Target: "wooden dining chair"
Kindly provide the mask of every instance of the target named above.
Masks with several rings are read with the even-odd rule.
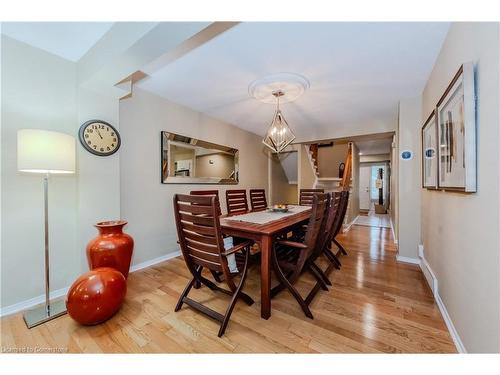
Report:
[[[342,228],[348,206],[349,198],[349,191],[343,191],[336,193],[340,196],[339,207],[339,213],[336,223],[335,221],[335,226],[332,238],[333,243],[338,247],[343,255],[347,255],[345,248],[337,241],[336,237],[340,232]]]
[[[317,193],[324,193],[324,189],[300,189],[299,204],[300,205],[312,205],[313,195]]]
[[[190,190],[190,195],[205,196],[215,196],[217,197],[217,201],[219,204],[218,208],[219,210],[219,214],[222,214],[222,211],[220,207],[219,192],[218,190],[192,190],[191,192]]]
[[[220,225],[218,209],[218,200],[216,196],[201,196],[176,194],[173,199],[177,231],[180,245],[185,262],[193,277],[182,293],[174,311],[179,311],[184,303],[216,320],[221,323],[218,334],[219,338],[224,334],[232,312],[238,299],[242,299],[246,304],[250,305],[254,303],[253,299],[242,291],[247,274],[250,242],[248,241],[241,243],[225,251]],[[188,297],[188,295],[195,283],[203,285],[214,291],[218,291],[231,296],[231,300],[224,315]],[[229,290],[220,287],[202,275],[203,268],[222,273]],[[234,253],[238,264],[238,273],[230,273],[227,257]],[[239,282],[236,282],[236,277],[239,277]]]
[[[306,302],[294,286],[302,273],[308,259],[311,255],[315,247],[324,215],[327,202],[327,194],[314,194],[312,202],[311,214],[305,235],[304,240],[300,242],[289,239],[277,240],[274,245],[272,257],[273,268],[280,282],[279,284],[271,289],[271,296],[273,297],[285,288],[289,290],[292,295],[296,299],[306,316],[312,319],[314,318]],[[311,272],[317,281],[324,287],[324,281],[315,272]],[[309,267],[308,271],[313,271]]]
[[[305,299],[305,303],[309,305],[319,291],[321,289],[325,290],[325,286],[331,286],[332,284],[328,277],[334,268],[340,269],[340,263],[328,247],[328,244],[331,243],[335,222],[339,214],[339,208],[340,196],[336,197],[329,193],[325,210],[325,214],[323,220],[315,247],[311,255],[306,262],[305,268],[311,268],[311,271],[316,273],[324,282],[317,281]],[[325,255],[329,261],[327,268],[323,271],[316,262],[321,255]],[[332,259],[330,256],[330,252],[333,257]]]
[[[248,203],[247,199],[246,190],[243,189],[239,190],[226,190],[226,203],[227,207],[228,215],[232,215],[245,213],[248,209]]]
[[[250,195],[250,199],[251,207],[252,211],[261,211],[267,209],[267,202],[266,198],[265,191],[264,189],[250,189],[249,193]]]

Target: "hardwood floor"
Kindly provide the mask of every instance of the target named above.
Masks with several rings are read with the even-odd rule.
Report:
[[[321,291],[311,306],[315,319],[311,320],[305,317],[296,302],[287,292],[283,292],[272,301],[272,316],[268,321],[260,319],[260,303],[259,268],[254,266],[250,270],[245,289],[257,302],[250,307],[241,302],[237,304],[225,335],[220,340],[217,336],[219,324],[185,306],[177,314],[173,311],[177,298],[188,281],[188,273],[182,259],[177,258],[131,274],[128,281],[128,292],[124,306],[112,319],[98,326],[84,327],[77,324],[67,315],[30,330],[25,327],[21,313],[1,319],[1,348],[59,348],[63,351],[92,353],[107,352],[183,353],[188,352],[207,353],[241,352],[245,353],[282,352],[360,352],[364,353],[385,352],[393,353],[404,352],[457,352],[421,271],[417,266],[395,262],[396,255],[390,229],[353,225],[348,233],[339,238],[350,255],[341,257],[342,269],[331,274],[333,288],[328,292]],[[229,297],[203,289],[193,291],[191,297],[199,299],[213,308],[224,311]],[[305,275],[299,284],[299,289],[310,288],[312,279]]]

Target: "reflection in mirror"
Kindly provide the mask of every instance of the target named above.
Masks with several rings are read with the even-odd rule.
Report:
[[[185,183],[222,184],[237,184],[239,172],[238,163],[238,150],[233,148],[212,143],[197,139],[163,131],[161,132],[162,178],[162,183]]]

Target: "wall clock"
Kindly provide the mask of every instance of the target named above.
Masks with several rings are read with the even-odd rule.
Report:
[[[90,120],[81,125],[79,132],[79,140],[84,148],[91,153],[100,156],[108,156],[113,154],[119,149],[121,142],[120,136],[117,130],[110,124],[101,120]]]

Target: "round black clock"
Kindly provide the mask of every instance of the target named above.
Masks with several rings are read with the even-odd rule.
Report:
[[[81,125],[79,132],[79,139],[82,145],[85,149],[93,154],[100,156],[108,156],[113,154],[119,149],[121,142],[119,133],[113,126],[106,122],[101,120],[90,120]]]

